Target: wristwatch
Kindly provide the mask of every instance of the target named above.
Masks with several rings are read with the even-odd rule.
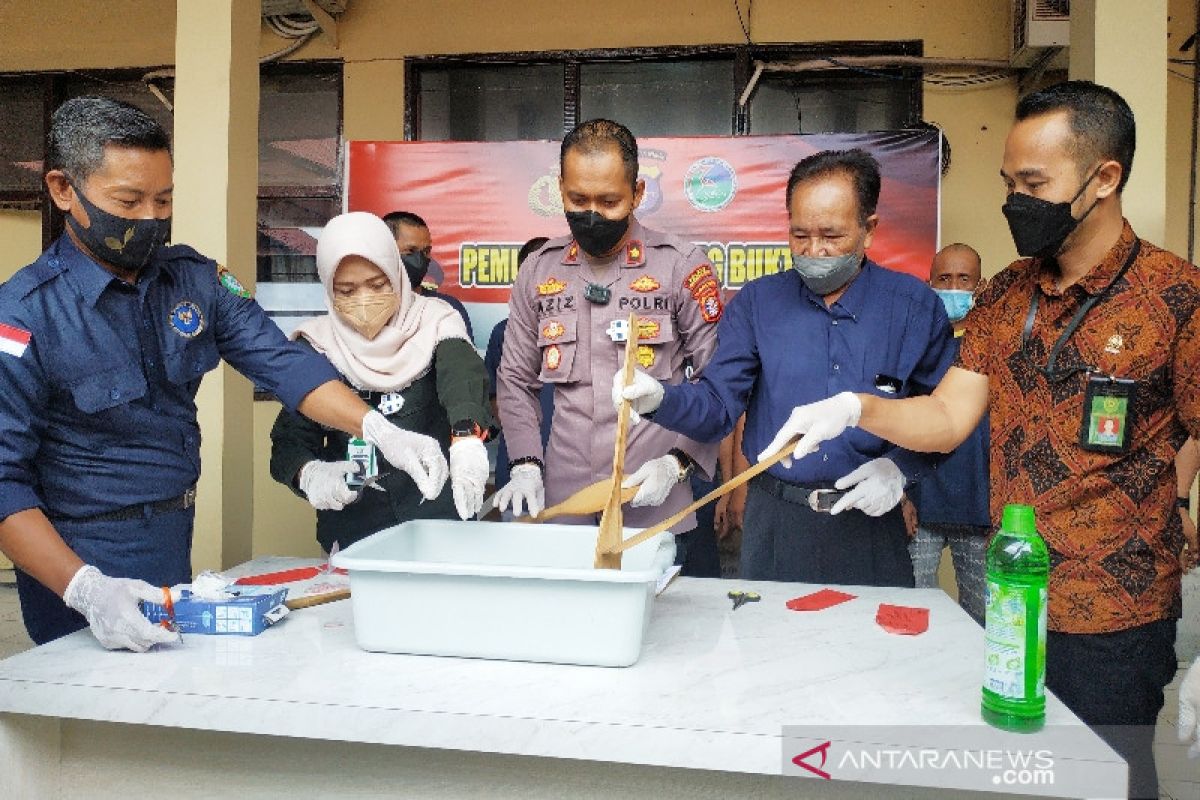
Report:
[[[1176,498],[1176,507],[1185,511],[1186,512],[1190,512],[1191,508],[1190,495]]]
[[[667,453],[673,456],[680,463],[677,481],[681,483],[689,479],[696,466],[694,460],[679,448],[671,448]]]
[[[483,442],[488,441],[489,435],[489,430],[482,427],[472,419],[466,418],[454,422],[451,426],[451,438],[460,438],[472,436],[479,438]]]

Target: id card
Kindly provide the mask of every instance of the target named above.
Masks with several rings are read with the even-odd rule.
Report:
[[[360,465],[357,473],[346,477],[346,485],[353,488],[362,485],[365,480],[378,474],[378,467],[374,445],[361,439],[352,437],[348,440],[347,449],[347,460]]]
[[[1133,404],[1135,396],[1135,384],[1133,380],[1093,374],[1088,374],[1078,443],[1083,449],[1102,452],[1123,453],[1129,449],[1131,430],[1133,423]]]

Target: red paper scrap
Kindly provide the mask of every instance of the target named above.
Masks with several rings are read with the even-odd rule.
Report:
[[[918,635],[928,630],[929,614],[929,609],[920,607],[909,607],[886,604],[880,604],[876,616],[876,621],[883,629],[892,634],[909,635]]]
[[[786,602],[787,608],[794,611],[820,611],[856,598],[858,596],[826,588],[810,594],[792,599]]]
[[[325,570],[321,567],[312,566],[242,577],[235,581],[236,585],[250,586],[276,585],[312,579]],[[345,575],[347,571],[341,568],[337,568],[330,571],[331,573]]]

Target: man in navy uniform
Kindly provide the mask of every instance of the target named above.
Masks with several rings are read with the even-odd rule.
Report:
[[[66,102],[53,113],[49,134],[46,183],[53,203],[66,214],[67,231],[36,260],[0,287],[0,549],[14,562],[23,615],[30,637],[39,644],[88,626],[104,647],[143,650],[178,637],[140,616],[139,600],[162,601],[162,587],[188,581],[200,439],[194,400],[201,378],[223,358],[293,408],[318,421],[368,439],[393,464],[411,474],[427,497],[437,496],[448,472],[444,457],[389,423],[344,386],[327,361],[290,343],[233,276],[186,245],[167,246],[172,208],[172,163],[166,131],[143,112],[127,104],[103,98],[79,98]]]

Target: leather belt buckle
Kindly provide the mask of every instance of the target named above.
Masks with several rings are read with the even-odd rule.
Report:
[[[195,485],[186,490],[181,499],[182,501],[182,509],[189,509],[195,505],[197,491]]]
[[[812,489],[809,494],[807,503],[810,509],[818,513],[829,513],[837,502],[844,496],[845,492],[833,489]]]

